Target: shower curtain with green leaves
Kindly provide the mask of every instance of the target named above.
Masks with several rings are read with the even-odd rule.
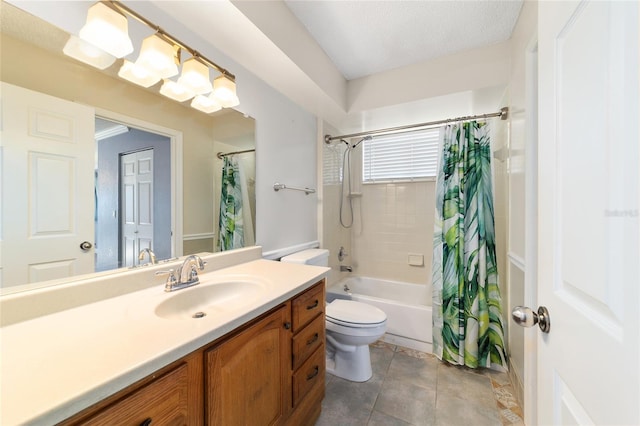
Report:
[[[438,358],[453,364],[465,365],[472,368],[485,367],[506,371],[507,367],[501,301],[499,289],[495,241],[489,124],[472,121],[446,126],[437,182],[432,273],[433,291],[433,351]]]
[[[236,159],[230,156],[225,156],[223,165],[222,174],[221,195],[220,204],[218,238],[219,247],[221,251],[244,247],[243,214],[243,201],[240,172],[238,163]]]

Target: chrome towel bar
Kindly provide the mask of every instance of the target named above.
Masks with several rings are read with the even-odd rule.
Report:
[[[310,188],[303,188],[288,186],[282,183],[275,182],[273,186],[274,191],[277,191],[287,189],[292,190],[301,191],[305,192],[306,195],[317,192],[315,191],[317,190]]]

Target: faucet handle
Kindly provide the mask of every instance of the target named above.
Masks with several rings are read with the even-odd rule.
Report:
[[[342,245],[339,250],[338,257],[338,259],[341,263],[344,259],[344,258],[348,256],[348,255],[344,247]]]
[[[203,267],[196,267],[195,265],[191,265],[190,268],[189,273],[189,277],[188,281],[191,282],[199,282],[199,279],[197,271],[199,269],[201,270],[205,268]]]
[[[195,255],[196,259],[197,267],[197,269],[201,271],[204,270],[205,266],[207,263],[206,261],[202,260],[199,256]]]
[[[167,278],[165,284],[165,291],[172,291],[175,285],[176,286],[178,282],[178,281],[175,275],[175,273],[174,269],[170,269],[166,271],[159,271],[155,272],[155,276],[160,276],[167,275]]]

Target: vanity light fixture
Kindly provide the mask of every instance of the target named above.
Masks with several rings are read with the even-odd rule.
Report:
[[[211,95],[210,96],[198,95],[193,100],[191,103],[191,107],[193,108],[209,114],[217,111],[221,109],[222,107],[215,97]]]
[[[236,83],[223,74],[215,78],[213,84],[213,94],[218,100],[223,107],[231,107],[235,106],[239,104],[239,100],[236,94]]]
[[[191,103],[192,107],[209,114],[221,109],[239,105],[236,89],[235,76],[174,37],[117,0],[100,1],[89,8],[86,23],[79,33],[79,38],[72,35],[63,51],[69,56],[100,69],[104,69],[112,65],[116,58],[122,58],[134,51],[128,32],[128,17],[132,17],[155,32],[143,40],[138,59],[134,62],[125,59],[118,73],[120,77],[143,87],[150,87],[164,78],[164,82],[160,89],[160,94],[179,102],[183,102],[196,96]],[[182,63],[182,72],[177,81],[168,78],[178,74],[181,51],[185,51],[191,56]],[[105,52],[100,53],[81,54],[96,46]],[[210,68],[221,74],[214,79],[213,86],[210,79]],[[93,60],[92,55],[101,58]]]
[[[126,16],[101,2],[98,2],[90,7],[88,11],[86,23],[78,34],[80,38],[98,47],[117,58],[121,58],[133,52],[133,46],[128,34],[128,21]]]
[[[141,46],[140,54],[135,64],[142,67],[150,73],[156,74],[160,78],[168,78],[178,74],[178,66],[180,62],[179,57],[179,47],[168,42],[161,38],[157,33],[144,39]]]
[[[161,78],[155,74],[151,73],[145,68],[136,63],[131,62],[125,59],[123,64],[118,73],[118,76],[140,86],[147,88],[157,83]]]
[[[195,93],[191,91],[187,88],[173,80],[166,79],[160,89],[160,93],[165,96],[169,98],[179,102],[183,102],[194,97]]]
[[[103,70],[109,67],[115,62],[116,58],[103,50],[73,35],[72,35],[63,48],[63,52],[68,56],[99,69]]]
[[[195,56],[183,62],[181,76],[178,80],[178,84],[182,85],[196,94],[200,95],[208,93],[213,90],[209,77],[209,67],[202,62]]]

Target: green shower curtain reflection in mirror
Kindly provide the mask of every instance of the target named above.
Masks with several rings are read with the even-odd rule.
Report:
[[[495,239],[489,125],[474,121],[445,126],[436,193],[436,209],[432,276],[433,280],[433,351],[438,358],[453,364],[464,365],[471,368],[486,367],[506,371],[507,365],[504,337],[504,327],[498,279]]]
[[[238,161],[233,156],[225,156],[223,161],[220,208],[218,232],[218,242],[220,251],[224,251],[244,247],[245,243],[243,209],[243,192],[246,192],[246,181],[244,181]]]

